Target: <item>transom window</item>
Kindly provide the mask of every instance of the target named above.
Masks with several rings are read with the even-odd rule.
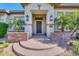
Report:
[[[35,20],[43,20],[43,17],[35,17]]]

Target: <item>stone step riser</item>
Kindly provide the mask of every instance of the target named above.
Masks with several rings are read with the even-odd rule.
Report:
[[[15,54],[19,56],[27,56],[28,55],[28,56],[35,56],[37,54],[40,56],[41,54],[39,55],[39,52],[41,53],[41,52],[48,53],[42,50],[42,51],[40,51],[38,50],[38,51],[35,51],[35,50],[28,50],[28,49],[26,49],[20,46],[19,43],[18,44],[15,44],[15,43],[13,44],[12,49]],[[52,52],[52,57],[54,55],[56,56],[56,55],[59,55],[60,53],[63,53],[63,51],[62,52],[59,52],[58,53],[57,52],[55,53],[54,49],[55,50],[55,48],[52,49],[52,51],[51,51]],[[25,53],[22,53],[23,50]],[[16,49],[19,48],[20,50]],[[49,49],[49,52],[51,49]],[[30,54],[27,53],[29,52]],[[52,52],[53,50],[54,52]],[[53,53],[55,53],[55,54],[53,54]],[[44,56],[43,54],[42,56]],[[35,54],[35,53],[37,53]],[[48,54],[47,55],[48,56]],[[50,56],[50,54],[49,55]],[[32,52],[33,51],[33,52]],[[34,52],[34,53],[33,52]],[[45,55],[46,55],[46,54]]]
[[[22,42],[19,42],[19,45],[23,48],[31,50],[38,50],[36,51],[42,50],[46,50],[54,48],[55,46],[47,48],[34,48],[25,46],[20,43]]]
[[[18,53],[14,48],[12,44],[12,50],[15,54],[17,56],[23,56],[25,55]]]

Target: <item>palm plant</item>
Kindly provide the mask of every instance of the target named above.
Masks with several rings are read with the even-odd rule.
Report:
[[[67,26],[67,23],[66,14],[62,14],[60,15],[61,25],[61,31],[64,32],[65,30],[64,31],[66,24]]]
[[[79,31],[79,11],[77,11],[76,18],[76,20],[77,32],[79,32],[78,29]]]
[[[74,15],[70,14],[60,14],[58,19],[56,16],[55,20],[56,22],[55,23],[59,22],[60,19],[61,27],[61,31],[63,34],[63,39],[65,35],[64,32],[67,25],[69,28],[70,30],[71,28],[71,30],[75,27],[76,23],[74,19],[75,19]]]
[[[9,24],[10,29],[13,25],[15,28],[15,30],[19,32],[20,31],[25,28],[23,27],[25,24],[25,22],[23,20],[17,19],[16,18],[11,20],[10,19]]]
[[[76,30],[77,25],[76,27],[76,21],[75,14],[71,15],[73,14],[71,14],[67,16],[67,22],[69,26],[69,29],[72,30]]]
[[[79,33],[78,29],[79,31],[79,18],[78,16],[76,21],[77,29],[78,34]]]
[[[65,30],[66,25],[69,25],[70,24],[69,22],[72,21],[69,18],[71,18],[67,16],[66,14],[60,14],[59,17],[58,16],[55,18],[55,24],[57,24],[57,23],[61,23],[61,32],[64,32]],[[67,20],[67,19],[69,19]],[[69,24],[68,24],[69,23]]]
[[[77,26],[76,34],[76,38],[79,39],[79,11],[77,11],[76,16],[76,28]]]

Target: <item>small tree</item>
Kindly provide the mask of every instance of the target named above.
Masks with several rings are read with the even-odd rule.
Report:
[[[15,18],[15,19],[10,20],[9,25],[10,29],[13,25],[15,28],[17,32],[18,30],[18,32],[22,30],[23,29],[25,28],[23,27],[25,24],[26,23],[22,20],[18,19]]]
[[[64,32],[64,30],[67,23],[66,16],[65,14],[61,14],[55,18],[55,24],[59,22],[61,23],[61,32],[63,32],[63,38],[62,36],[63,40],[65,35]]]
[[[77,29],[78,30],[79,30],[79,18],[78,16],[76,21]],[[76,31],[78,32],[79,32],[79,31]]]
[[[70,14],[62,14],[60,15],[61,25],[62,26],[61,31],[64,32],[65,31],[65,27],[68,26],[71,31],[76,25],[76,21],[74,15]]]
[[[61,25],[61,31],[64,32],[65,31],[65,27],[67,24],[66,14],[62,14],[60,15]]]
[[[77,11],[76,18],[76,23],[77,29],[76,34],[76,38],[79,39],[79,13]]]
[[[66,26],[70,27],[68,28],[72,30],[76,25],[76,23],[74,19],[75,19],[74,15],[70,14],[60,14],[58,18],[56,16],[55,21],[55,25],[58,21],[59,22],[60,19],[61,27],[61,32],[63,32],[63,40],[65,35],[64,33]]]
[[[79,32],[78,29],[79,31],[79,11],[77,11],[76,18],[76,20],[77,32]]]
[[[75,15],[73,14],[67,14],[66,17],[67,21],[67,25],[69,25],[69,29],[72,30],[76,27],[76,22]]]

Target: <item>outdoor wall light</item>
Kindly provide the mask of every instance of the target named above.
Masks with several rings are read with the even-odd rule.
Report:
[[[53,15],[50,16],[50,21],[53,21]]]
[[[26,15],[26,21],[29,21],[29,17],[30,16]]]

